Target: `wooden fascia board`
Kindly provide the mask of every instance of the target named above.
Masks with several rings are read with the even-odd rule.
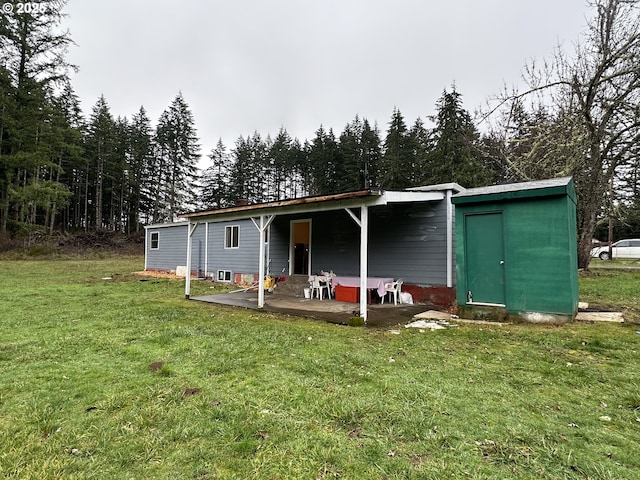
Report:
[[[190,221],[198,223],[211,222],[232,221],[267,215],[282,215],[301,214],[339,210],[347,208],[357,208],[363,205],[371,207],[395,203],[425,202],[442,200],[446,198],[445,192],[439,191],[426,192],[416,191],[387,191],[378,195],[341,199],[289,205],[268,205],[251,209],[245,209],[238,211],[225,212],[197,215],[189,215]]]
[[[384,196],[372,196],[374,197],[357,198],[306,204],[282,206],[273,206],[236,212],[222,213],[210,215],[203,215],[195,217],[191,217],[191,222],[196,222],[200,223],[207,222],[233,221],[258,217],[262,215],[286,215],[341,210],[345,208],[355,208],[363,205],[374,206],[387,203],[383,200]]]

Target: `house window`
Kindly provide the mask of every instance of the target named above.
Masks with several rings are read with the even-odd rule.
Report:
[[[228,270],[218,270],[217,275],[217,280],[221,282],[231,282],[232,278],[232,272]]]
[[[159,248],[159,232],[151,232],[150,235],[150,249],[155,250]]]
[[[225,248],[229,249],[232,248],[239,248],[239,225],[234,225],[232,226],[225,226]]]

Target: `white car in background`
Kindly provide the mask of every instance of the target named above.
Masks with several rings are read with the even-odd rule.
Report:
[[[637,258],[640,259],[640,239],[624,239],[617,242],[613,243],[611,249],[613,258],[629,258],[633,259]],[[609,246],[599,246],[591,250],[591,257],[597,257],[603,260],[609,260]]]

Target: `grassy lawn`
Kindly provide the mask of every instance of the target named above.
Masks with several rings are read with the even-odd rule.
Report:
[[[638,325],[499,326],[467,325],[428,333],[403,328],[399,335],[388,330],[348,327],[267,313],[241,310],[184,300],[184,282],[160,278],[144,281],[130,272],[143,269],[141,257],[84,260],[2,261],[0,286],[0,477],[19,479],[439,479],[443,478],[500,479],[640,479],[640,394]],[[581,277],[584,300],[604,305],[637,306],[640,272],[598,272]],[[210,291],[209,283],[193,282],[193,295]]]

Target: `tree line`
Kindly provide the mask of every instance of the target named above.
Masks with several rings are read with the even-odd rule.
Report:
[[[200,206],[204,208],[221,208],[231,206],[239,199],[257,203],[311,195],[321,195],[372,188],[397,189],[436,183],[456,182],[469,187],[484,185],[498,180],[489,160],[485,156],[481,147],[482,137],[462,104],[462,97],[453,86],[450,92],[445,90],[437,103],[437,113],[433,118],[435,126],[427,129],[419,117],[409,128],[399,108],[394,109],[385,133],[381,133],[377,125],[357,115],[337,134],[321,125],[311,140],[293,139],[283,127],[274,138],[256,133],[246,137],[239,137],[230,151],[220,140],[209,156],[210,163],[202,174]]]
[[[376,123],[356,115],[339,133],[320,125],[312,139],[293,139],[283,127],[274,137],[258,133],[238,138],[229,148],[220,140],[208,155],[204,170],[198,168],[201,152],[193,114],[180,92],[153,125],[143,107],[130,117],[113,117],[106,98],[100,96],[86,120],[69,78],[75,67],[66,61],[66,50],[73,40],[63,28],[65,0],[50,0],[36,13],[13,13],[0,17],[0,231],[11,235],[33,231],[109,229],[127,233],[139,231],[143,225],[174,220],[182,211],[231,207],[239,198],[253,203],[371,188],[398,189],[420,185],[455,182],[467,187],[572,175],[578,191],[579,265],[586,268],[593,234],[614,228],[629,235],[640,235],[639,167],[640,123],[640,25],[637,0],[589,0],[592,14],[585,31],[571,53],[559,49],[541,65],[534,63],[525,66],[526,90],[504,91],[491,99],[494,107],[473,117],[463,106],[462,95],[454,86],[441,92],[427,128],[420,117],[409,125],[396,107],[382,132]]]

